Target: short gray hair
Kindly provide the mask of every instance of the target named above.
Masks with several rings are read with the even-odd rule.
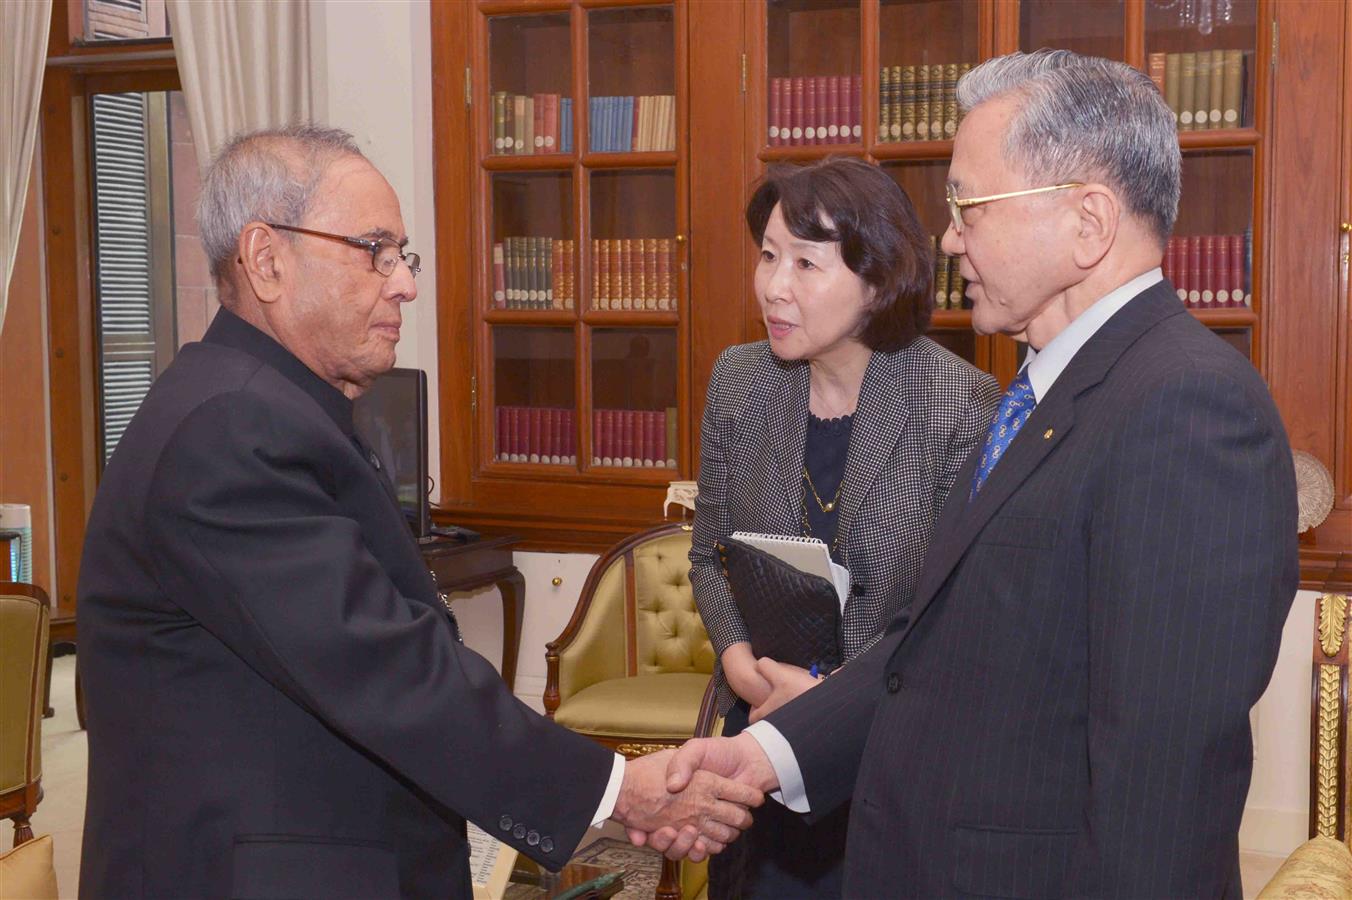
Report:
[[[1077,54],[1071,51],[1042,49],[1032,53],[1018,52],[988,60],[961,77],[956,97],[964,112],[990,100],[1012,94],[1018,105],[1005,138],[1004,156],[1011,164],[1048,185],[1070,181],[1099,180],[1118,191],[1128,210],[1150,224],[1163,245],[1171,233],[1177,216],[1181,177],[1181,159],[1174,116],[1147,74],[1120,62]]]
[[[216,155],[203,177],[197,208],[197,223],[212,275],[219,285],[237,254],[239,234],[249,222],[260,221],[294,225],[301,224],[316,189],[332,162],[344,156],[365,157],[349,132],[312,124],[296,124],[239,133],[231,137]]]

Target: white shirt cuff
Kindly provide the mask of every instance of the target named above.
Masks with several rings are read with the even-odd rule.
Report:
[[[593,827],[598,826],[610,818],[614,811],[622,785],[625,771],[625,758],[617,753],[614,758],[611,776],[592,822]]]
[[[748,726],[744,731],[755,739],[765,753],[776,774],[780,790],[771,792],[770,796],[794,812],[807,813],[810,809],[799,765],[791,745],[775,727],[767,721],[762,720]]]

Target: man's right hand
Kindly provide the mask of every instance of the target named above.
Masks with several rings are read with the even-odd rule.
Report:
[[[744,784],[762,793],[778,788],[778,778],[768,758],[758,742],[750,735],[744,733],[732,738],[695,739],[686,743],[668,760],[666,788],[675,793],[685,790],[701,770]],[[675,828],[661,828],[646,835],[630,831],[630,839],[637,844],[646,844],[664,853],[681,836],[683,845],[687,836],[679,835]]]

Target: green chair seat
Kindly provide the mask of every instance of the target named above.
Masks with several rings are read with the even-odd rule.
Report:
[[[572,730],[593,736],[631,740],[684,740],[692,736],[701,700],[710,677],[707,673],[680,672],[614,678],[594,684],[561,702],[554,715],[555,721]]]

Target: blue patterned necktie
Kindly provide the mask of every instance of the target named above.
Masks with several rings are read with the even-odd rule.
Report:
[[[974,498],[989,477],[997,464],[1036,406],[1036,399],[1025,367],[1011,384],[1004,396],[996,415],[992,422],[973,478],[969,499]]]

